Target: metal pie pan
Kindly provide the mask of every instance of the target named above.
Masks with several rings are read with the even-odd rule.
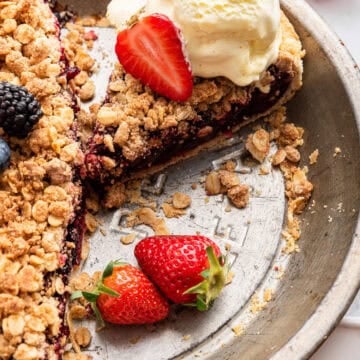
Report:
[[[305,166],[310,154],[317,148],[320,154],[317,164],[310,167],[309,177],[315,186],[313,206],[302,215],[300,253],[289,256],[282,255],[283,242],[281,234],[286,207],[284,196],[284,184],[281,174],[275,170],[268,176],[259,176],[256,167],[250,167],[242,160],[243,145],[240,138],[236,138],[226,148],[206,153],[166,170],[167,182],[162,182],[162,173],[150,185],[144,183],[143,191],[147,194],[157,192],[159,184],[163,187],[164,193],[155,199],[160,203],[177,190],[191,194],[193,204],[186,217],[166,221],[172,232],[186,234],[198,231],[215,239],[222,246],[231,244],[231,259],[235,276],[232,284],[227,287],[221,297],[207,314],[197,314],[190,310],[174,309],[169,320],[154,327],[123,327],[109,326],[105,331],[95,334],[88,352],[95,359],[229,359],[307,359],[327,337],[344,314],[359,288],[360,276],[360,245],[358,220],[360,197],[360,157],[359,134],[360,112],[360,75],[358,69],[341,42],[327,27],[305,1],[283,0],[282,6],[300,34],[307,53],[305,60],[304,87],[288,105],[289,119],[306,129],[305,143],[301,151]],[[225,159],[234,159],[243,182],[253,187],[250,205],[244,210],[224,211],[228,206],[225,198],[212,198],[206,203],[203,187],[192,190],[190,185],[199,181],[205,172],[218,166]],[[85,271],[92,272],[102,269],[109,260],[121,257],[135,264],[132,246],[126,247],[120,243],[120,237],[133,231],[124,227],[124,218],[131,208],[124,208],[114,212],[103,212],[101,216],[107,236],[98,231],[92,238],[90,255],[84,267]],[[107,2],[91,1],[60,1],[71,6],[80,13],[87,14],[104,11]],[[252,296],[256,293],[261,297],[263,290],[269,288],[274,290],[273,300],[260,312],[253,314],[250,310]],[[97,29],[100,36],[95,51],[102,52],[112,48],[115,34],[113,30]],[[102,63],[96,80],[98,88],[104,90],[112,63],[102,55],[97,56]],[[151,234],[149,228],[140,226],[135,229],[138,239]],[[240,325],[243,331],[242,336],[236,336],[232,330]],[[279,280],[274,267],[280,267],[285,271]],[[341,148],[341,153],[334,157],[335,147]],[[86,325],[92,330],[95,324],[89,321]],[[240,135],[245,135],[248,130],[244,129]]]

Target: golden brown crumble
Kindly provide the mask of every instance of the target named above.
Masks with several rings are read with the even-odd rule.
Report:
[[[283,250],[286,253],[299,252],[299,247],[297,242],[301,235],[300,222],[297,216],[302,213],[311,197],[313,189],[313,184],[307,178],[307,168],[299,168],[297,165],[300,160],[300,153],[297,148],[303,144],[303,139],[304,129],[295,126],[294,124],[286,122],[286,109],[282,108],[268,117],[267,121],[272,127],[271,133],[279,148],[272,158],[272,165],[279,166],[285,178],[285,192],[288,202],[285,229],[281,232],[286,244]]]
[[[317,149],[313,151],[309,156],[309,164],[312,165],[316,164],[318,160],[319,154],[319,150]]]
[[[88,53],[88,49],[92,48],[92,42],[98,38],[92,30],[91,37],[84,27],[78,24],[71,23],[67,23],[66,27],[68,31],[62,42],[63,48],[70,67],[77,67],[81,72],[68,82],[73,92],[79,95],[80,100],[85,101],[89,101],[93,99],[96,90],[94,81],[90,77],[95,68],[96,62]]]
[[[227,275],[226,282],[225,284],[227,285],[231,284],[235,275],[235,273],[231,271],[229,271]]]
[[[236,337],[238,337],[244,334],[244,326],[242,324],[238,324],[240,325],[237,325],[231,328],[231,329]]]
[[[133,243],[135,241],[136,237],[136,233],[132,233],[121,237],[120,242],[121,240],[121,243],[125,245],[129,245]]]
[[[99,224],[95,216],[90,213],[86,213],[85,218],[85,224],[87,229],[90,233],[94,233],[97,229],[99,225]]]
[[[172,200],[173,206],[177,209],[185,209],[191,206],[191,197],[186,194],[178,192],[177,192],[173,195]]]
[[[87,347],[90,345],[91,339],[92,338],[90,332],[87,328],[83,327],[80,327],[76,329],[75,334],[74,333],[75,340],[80,347]]]
[[[227,168],[228,170],[213,171],[208,174],[205,181],[205,188],[207,195],[211,195],[226,194],[233,205],[238,208],[245,208],[249,202],[250,190],[248,186],[249,185],[241,184],[237,174],[234,172],[236,165],[232,162],[227,162],[222,168]],[[225,211],[230,212],[232,208],[226,208]]]
[[[141,181],[136,180],[125,183],[116,182],[114,185],[107,186],[105,194],[103,204],[105,208],[119,208],[126,203],[137,205],[144,207],[148,207],[156,210],[156,203],[152,199],[143,197],[141,190]]]
[[[255,314],[261,311],[265,308],[266,308],[269,302],[273,300],[273,289],[268,288],[263,291],[262,299],[261,299],[258,293],[254,294],[251,299],[251,303],[250,310],[253,314]]]
[[[143,224],[148,226],[152,228],[156,236],[157,235],[169,235],[170,233],[165,223],[164,219],[157,217],[155,212],[149,208],[139,208],[131,213],[128,217],[127,222],[127,227],[133,227],[137,225]]]
[[[219,175],[217,171],[211,171],[207,176],[205,182],[205,188],[206,194],[210,196],[215,195],[217,195],[225,192],[226,190],[221,184]]]
[[[249,193],[250,193],[248,185],[242,184],[241,185],[237,185],[233,187],[232,187],[227,191],[227,195],[230,200],[235,207],[239,208],[245,208],[247,205],[249,201]]]
[[[59,336],[61,323],[58,299],[53,295],[65,293],[65,286],[61,278],[56,276],[56,271],[62,266],[60,260],[63,256],[65,231],[72,219],[81,194],[81,188],[73,182],[73,169],[74,161],[81,161],[81,155],[75,146],[71,129],[74,119],[71,96],[67,94],[58,81],[63,70],[60,59],[61,48],[55,19],[45,2],[37,0],[1,1],[0,14],[0,80],[24,86],[38,98],[44,114],[27,139],[6,138],[12,149],[12,159],[10,167],[0,175],[0,331],[0,358],[22,360],[47,358],[52,359],[55,355],[54,345],[50,345],[49,338]]]
[[[251,153],[252,157],[261,163],[265,160],[266,156],[269,154],[270,146],[270,135],[267,131],[263,129],[259,129],[254,133],[249,135],[248,137],[245,145],[247,150]]]
[[[174,193],[172,197],[161,205],[163,211],[165,216],[168,218],[177,218],[182,216],[186,214],[186,210],[191,204],[191,197],[186,194],[178,192]]]
[[[75,19],[75,23],[78,25],[80,25],[86,27],[95,27],[93,26],[100,27],[110,27],[111,25],[109,21],[106,17],[100,16],[85,16],[83,17],[79,17]]]
[[[175,208],[172,204],[164,203],[161,206],[162,209],[164,213],[165,217],[170,218],[178,218],[186,214],[186,211],[182,209]]]
[[[337,147],[335,147],[333,156],[334,158],[338,156],[340,154],[341,154],[342,151],[341,148]]]

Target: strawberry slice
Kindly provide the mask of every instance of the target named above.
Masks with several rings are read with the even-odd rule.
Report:
[[[185,101],[192,95],[193,81],[190,66],[185,57],[180,36],[179,31],[174,24],[167,16],[159,14],[154,14],[143,18],[132,27],[123,31],[119,32],[115,49],[117,56],[125,71],[141,81],[144,85],[148,85],[152,90],[174,101]]]

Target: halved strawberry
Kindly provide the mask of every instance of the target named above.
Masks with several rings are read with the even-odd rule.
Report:
[[[194,236],[170,235],[168,236],[155,236],[144,239],[137,244],[135,248],[135,255],[142,270],[159,288],[164,294],[169,299],[176,303],[196,306],[198,310],[202,311],[207,310],[218,296],[225,285],[227,275],[228,267],[225,260],[221,254],[219,247],[211,240],[203,236]]]
[[[192,75],[189,64],[186,60],[183,50],[181,41],[179,31],[174,24],[167,16],[159,14],[155,14],[142,18],[132,27],[123,31],[119,32],[115,49],[117,56],[125,71],[141,81],[144,85],[148,85],[152,90],[174,101],[185,101],[192,95],[193,82]]]
[[[83,297],[89,301],[98,321],[98,328],[104,327],[104,320],[111,323],[124,325],[135,324],[149,324],[160,321],[166,318],[169,312],[169,306],[167,302],[155,287],[143,273],[138,269],[128,264],[117,261],[111,261],[104,271],[101,278],[92,292],[80,291],[74,292],[70,298],[73,300]]]

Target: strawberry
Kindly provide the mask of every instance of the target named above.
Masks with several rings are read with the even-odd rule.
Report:
[[[148,324],[157,322],[166,318],[169,312],[169,305],[155,287],[140,270],[126,263],[116,262],[110,262],[104,271],[93,292],[77,291],[71,295],[72,300],[82,297],[89,301],[98,321],[99,328],[104,327],[104,320],[110,323],[127,325],[130,324]]]
[[[118,33],[115,49],[117,56],[125,71],[141,81],[144,85],[148,85],[152,90],[174,101],[185,101],[192,95],[193,81],[190,66],[185,57],[179,31],[174,24],[167,16],[159,14],[154,14],[141,19],[133,26]]]
[[[135,249],[135,255],[141,268],[148,277],[157,285],[164,295],[175,303],[185,304],[195,306],[202,311],[207,310],[212,303],[219,295],[225,284],[227,273],[227,264],[225,264],[219,248],[213,241],[203,236],[171,236],[155,236],[144,239],[138,243]]]

